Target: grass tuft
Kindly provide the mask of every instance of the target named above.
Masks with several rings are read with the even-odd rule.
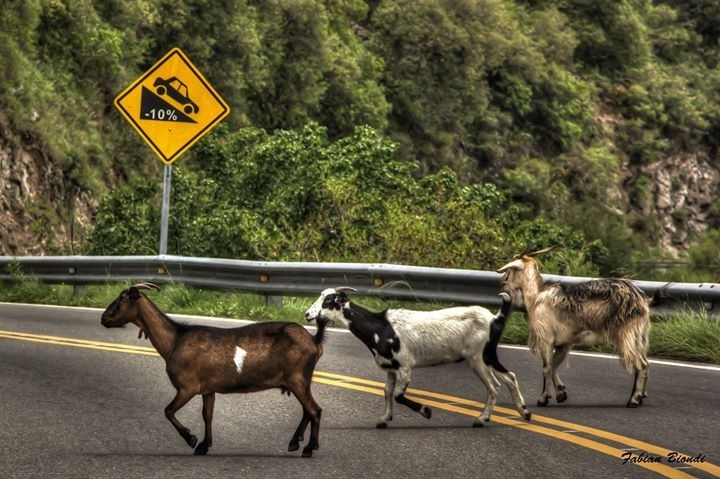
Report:
[[[720,320],[710,318],[706,312],[689,312],[682,315],[672,316],[660,321],[654,322],[651,330],[649,354],[654,357],[692,361],[720,363]]]

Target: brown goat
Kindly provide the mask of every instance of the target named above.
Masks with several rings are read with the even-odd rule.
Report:
[[[641,290],[628,279],[606,279],[592,280],[569,286],[544,283],[534,256],[549,249],[530,254],[523,254],[496,271],[503,274],[503,290],[511,295],[516,307],[524,307],[527,313],[529,328],[529,345],[531,350],[543,360],[543,390],[537,402],[539,406],[547,406],[550,395],[547,390],[549,381],[553,380],[557,403],[567,400],[566,388],[559,377],[557,370],[566,358],[574,344],[591,344],[601,340],[614,342],[617,346],[621,363],[625,369],[635,373],[634,387],[626,407],[639,407],[647,395],[646,391],[649,372],[647,353],[650,326],[649,307],[664,300],[667,286],[658,291],[653,299],[649,300]]]
[[[311,426],[310,440],[301,453],[303,457],[310,457],[319,446],[319,427],[322,410],[311,395],[311,382],[314,369],[323,352],[322,343],[327,323],[320,323],[314,337],[298,324],[287,322],[258,323],[236,328],[223,328],[177,323],[160,311],[140,289],[160,288],[150,284],[139,284],[125,290],[110,304],[102,315],[102,325],[109,328],[132,323],[140,328],[166,362],[166,372],[178,393],[165,409],[166,416],[196,455],[205,455],[212,444],[212,423],[215,393],[245,393],[277,388],[294,395],[303,408],[303,416],[289,444],[289,451],[297,450],[309,422]],[[202,395],[205,436],[202,442],[175,418],[175,413],[196,395]]]

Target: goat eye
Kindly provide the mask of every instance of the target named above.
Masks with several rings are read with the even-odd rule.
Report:
[[[323,303],[322,307],[325,309],[341,309],[341,305],[338,303],[338,299],[336,295],[326,297]]]

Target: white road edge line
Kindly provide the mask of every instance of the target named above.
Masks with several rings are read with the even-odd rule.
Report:
[[[720,371],[720,366],[697,363],[691,363],[676,361],[654,359],[650,359],[650,364],[655,364],[696,369],[716,371]],[[617,355],[602,353],[597,353],[578,351],[571,351],[571,355],[583,356],[597,358],[619,360]],[[517,345],[501,345],[498,347],[509,349],[528,350],[529,347]]]
[[[650,363],[654,364],[684,368],[714,371],[720,372],[720,366],[714,365],[655,359],[650,359]],[[253,321],[245,320],[222,318],[195,315],[169,314],[173,318],[192,322],[195,320],[210,320],[227,324],[228,326],[253,323]],[[40,307],[75,309],[87,311],[96,311],[99,315],[105,310],[99,308],[77,307],[66,306],[0,302],[0,305],[16,305]],[[583,356],[595,358],[618,360],[618,355],[602,353],[595,353],[579,351],[571,351],[571,355]],[[508,345],[502,344],[498,346],[507,349],[528,350],[528,346],[516,345]],[[349,330],[342,328],[330,328],[329,331],[350,334]],[[315,326],[305,325],[306,329],[314,330]]]

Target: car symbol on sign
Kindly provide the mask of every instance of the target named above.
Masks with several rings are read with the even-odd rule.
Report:
[[[163,96],[167,95],[182,106],[182,110],[187,114],[198,113],[199,109],[198,105],[189,98],[187,86],[176,77],[173,77],[165,79],[158,77],[153,84],[156,92],[159,96]]]

